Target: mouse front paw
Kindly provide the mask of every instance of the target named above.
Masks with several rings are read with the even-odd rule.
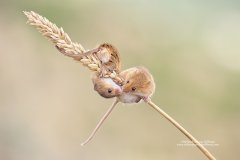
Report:
[[[150,102],[150,98],[148,97],[142,97],[142,98],[144,102],[149,103]]]
[[[107,70],[105,66],[101,66],[100,70],[98,74],[100,77],[101,78],[105,77],[107,74],[108,73]]]

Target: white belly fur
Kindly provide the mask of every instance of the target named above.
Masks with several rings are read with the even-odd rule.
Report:
[[[123,93],[120,97],[119,95],[119,100],[123,103],[136,103],[136,101],[140,98],[138,96],[132,95],[128,93]]]

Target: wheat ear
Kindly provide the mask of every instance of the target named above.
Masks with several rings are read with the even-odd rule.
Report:
[[[59,51],[65,55],[73,58],[76,60],[80,61],[83,65],[88,67],[90,70],[95,71],[100,71],[101,65],[100,61],[99,60],[96,56],[97,55],[85,55],[86,50],[83,48],[81,44],[73,42],[71,40],[67,33],[64,32],[63,28],[58,28],[55,24],[51,22],[46,18],[32,11],[29,12],[25,11],[23,13],[27,16],[28,20],[27,23],[31,25],[36,27],[39,32],[49,40],[57,47]],[[109,77],[120,81],[121,80],[118,76],[114,71],[112,72],[108,71],[104,76],[105,77]]]
[[[151,101],[145,102],[152,107],[158,112],[171,123],[179,130],[189,139],[194,143],[209,160],[216,160],[216,159],[202,144],[195,138],[185,129],[176,121],[170,116],[159,107],[150,100]]]

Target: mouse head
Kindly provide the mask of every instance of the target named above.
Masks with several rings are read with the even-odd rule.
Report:
[[[136,67],[135,70],[133,70],[126,74],[125,76],[123,88],[123,92],[127,93],[131,93],[131,94],[144,97],[149,96],[152,94],[155,88],[153,79],[152,75],[148,72],[148,70],[142,67]]]
[[[122,88],[118,85],[110,78],[99,78],[99,80],[94,85],[94,90],[98,92],[99,94],[100,95],[105,98],[112,98],[118,96],[122,93]]]

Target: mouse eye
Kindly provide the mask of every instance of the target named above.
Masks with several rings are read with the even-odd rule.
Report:
[[[125,83],[129,83],[129,79],[128,81]]]
[[[108,93],[112,93],[112,90],[110,89],[108,89]]]
[[[132,87],[132,91],[135,91],[136,89],[136,87]]]

